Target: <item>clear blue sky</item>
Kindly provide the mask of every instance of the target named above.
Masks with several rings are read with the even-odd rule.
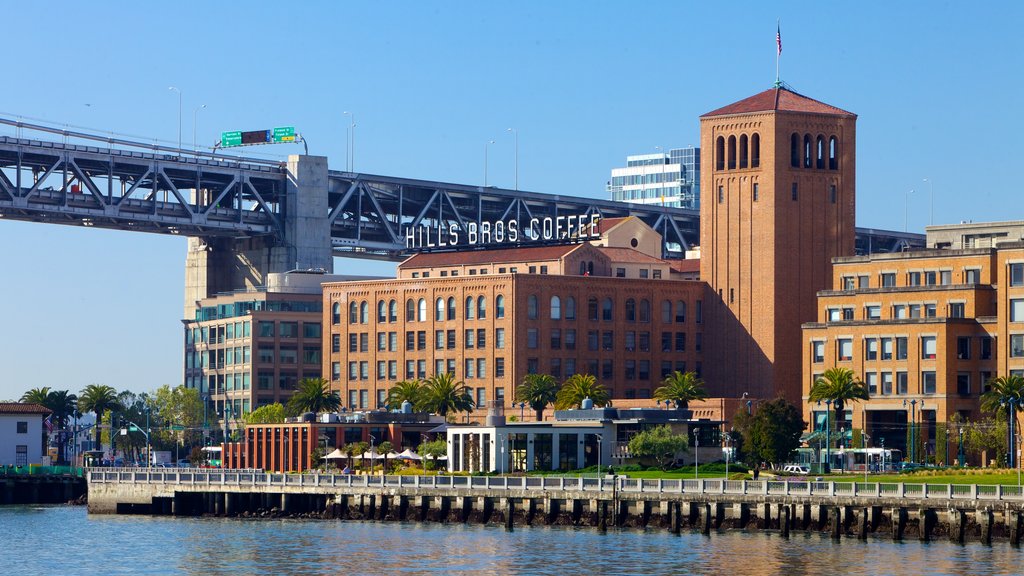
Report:
[[[221,131],[294,125],[308,138],[311,154],[328,155],[332,167],[345,168],[345,110],[356,112],[356,170],[364,172],[474,184],[483,181],[483,144],[491,138],[489,181],[502,187],[513,184],[513,140],[506,127],[520,129],[520,187],[543,192],[602,197],[610,169],[630,154],[698,144],[698,115],[768,88],[775,78],[775,19],[782,21],[782,78],[795,90],[858,114],[857,225],[902,230],[904,195],[911,188],[909,229],[921,232],[928,221],[927,177],[933,180],[935,223],[1023,218],[1011,175],[1020,164],[1021,5],[1017,2],[974,4],[939,2],[751,3],[737,6],[694,2],[274,2],[30,2],[3,0],[5,70],[0,112],[175,142],[177,138],[177,96],[167,86],[183,90],[185,143],[192,140],[192,110],[200,104],[198,140],[210,145]],[[0,399],[18,397],[27,388],[43,385],[77,391],[92,382],[141,391],[181,382],[184,239],[0,220],[0,295],[5,306],[0,334]],[[394,266],[357,261],[345,271],[388,274]],[[299,152],[295,146],[260,149],[278,155]]]

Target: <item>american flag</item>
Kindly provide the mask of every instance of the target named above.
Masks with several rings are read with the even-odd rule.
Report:
[[[777,46],[777,55],[781,55],[782,50],[781,31],[779,26],[777,24],[777,34],[776,38]]]
[[[54,426],[52,420],[52,414],[51,414],[44,419],[43,423],[47,430],[47,433],[52,433],[53,431]]]

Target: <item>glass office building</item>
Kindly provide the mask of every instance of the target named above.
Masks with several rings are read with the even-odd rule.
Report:
[[[651,154],[627,156],[626,168],[612,168],[611,179],[608,185],[611,200],[677,207],[698,210],[700,198],[699,190],[700,174],[700,148],[688,147]]]

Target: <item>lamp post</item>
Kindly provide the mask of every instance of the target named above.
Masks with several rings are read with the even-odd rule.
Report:
[[[726,444],[726,472],[725,479],[728,480],[729,478],[729,467],[731,450],[732,434],[734,431],[734,427],[730,427],[730,431],[725,440]]]
[[[846,457],[845,452],[845,426],[841,426],[840,432],[839,443],[840,457],[842,458],[841,463],[840,469],[845,472]]]
[[[831,399],[825,399],[826,407],[826,440],[825,444],[826,448],[826,470],[830,472],[831,470],[830,447],[830,413],[832,401]]]
[[[885,438],[881,436],[880,440],[881,452],[881,466],[879,472],[883,474],[886,470],[886,456],[884,444],[885,442]]]
[[[918,401],[914,399],[910,401],[910,463],[916,463],[916,430],[915,409]],[[903,399],[903,404],[905,408],[907,405],[907,400]]]
[[[168,89],[171,91],[177,92],[178,96],[178,148],[180,152],[182,145],[182,93],[180,89],[171,85]]]
[[[496,142],[493,140],[487,140],[484,145],[484,187],[486,188],[488,185],[488,149],[490,144],[494,144]]]
[[[963,442],[964,428],[960,427],[958,431],[958,462],[960,467],[963,467],[965,463],[965,456]]]
[[[598,446],[598,461],[597,476],[600,482],[602,464],[602,447],[603,435],[600,433],[596,433],[596,438]]]
[[[193,150],[198,152],[197,141],[197,117],[198,111],[207,107],[205,103],[194,109],[193,114]]]
[[[349,111],[344,111],[343,114],[350,116],[350,124],[347,130],[346,137],[346,166],[348,171],[350,172],[354,170],[354,131],[356,126],[354,113]]]
[[[695,479],[699,478],[698,468],[699,450],[699,438],[698,433],[699,429],[694,429],[694,453]]]
[[[520,402],[519,406],[521,411],[521,414],[520,421],[523,421],[525,416],[524,413],[525,406],[525,402]]]
[[[1015,439],[1016,437],[1016,415],[1017,399],[1012,397],[1007,400],[1009,416],[1008,437],[1008,463],[1010,467],[1016,467],[1017,460]]]
[[[371,466],[370,475],[372,476],[374,472],[374,447],[375,437],[372,435],[370,435],[370,452]]]
[[[933,181],[929,178],[923,178],[923,182],[927,182],[929,185],[929,225],[933,225]]]
[[[909,202],[909,195],[914,193],[914,189],[912,189],[905,193],[905,214],[904,231],[907,232],[908,230],[908,224]]]
[[[519,188],[518,183],[518,153],[519,149],[518,144],[518,129],[514,128],[507,128],[507,131],[513,133],[515,142],[515,189],[517,192]]]

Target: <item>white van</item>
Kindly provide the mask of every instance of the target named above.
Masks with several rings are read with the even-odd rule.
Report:
[[[783,469],[783,473],[787,474],[802,475],[808,475],[810,471],[809,467],[805,465],[789,464],[791,465],[785,465]]]

